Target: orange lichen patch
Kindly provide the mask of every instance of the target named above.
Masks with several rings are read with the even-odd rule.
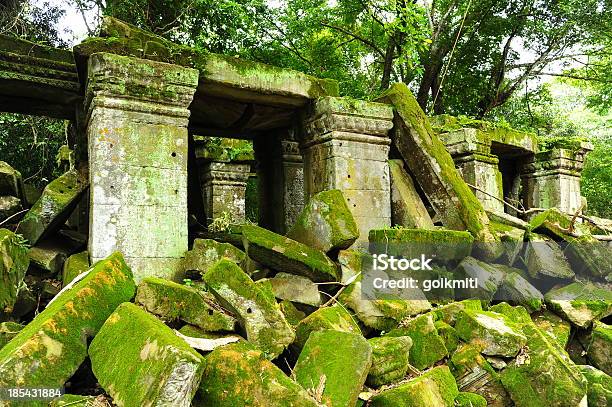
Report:
[[[81,289],[74,295],[79,299],[92,297],[95,296],[96,292],[95,290],[94,290],[90,287],[85,287]]]
[[[47,330],[54,333],[60,333],[62,328],[58,327],[57,321],[53,319],[49,319],[42,325],[42,329]]]
[[[121,318],[119,314],[117,313],[113,313],[107,320],[105,323],[108,324],[114,324],[118,322]]]
[[[68,312],[73,315],[77,315],[79,314],[77,310],[75,309],[73,301],[68,301],[64,306],[64,307],[67,311]]]

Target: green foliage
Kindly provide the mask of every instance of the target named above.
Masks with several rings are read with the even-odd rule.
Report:
[[[587,157],[585,167],[582,174],[581,189],[582,194],[587,199],[588,205],[587,213],[606,218],[612,219],[612,207],[610,206],[612,195],[612,137],[609,136],[601,139],[594,140],[594,150]]]

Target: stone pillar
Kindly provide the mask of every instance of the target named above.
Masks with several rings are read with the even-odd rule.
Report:
[[[498,168],[499,160],[495,155],[491,154],[491,140],[483,137],[478,137],[479,130],[474,128],[464,128],[439,135],[440,139],[444,142],[455,163],[457,168],[466,182],[479,188],[473,190],[476,196],[481,202],[486,210],[503,213],[505,209],[502,201],[504,197],[502,175]]]
[[[299,148],[299,144],[295,139],[293,130],[283,130],[276,134],[264,135],[257,138],[254,143],[259,189],[259,203],[260,225],[283,235],[293,226],[304,206],[304,173],[303,160]]]
[[[209,222],[226,212],[230,214],[233,220],[240,221],[245,221],[245,197],[247,182],[250,175],[251,164],[248,162],[238,162],[207,160],[202,163],[200,178],[202,186],[202,193],[207,217]]]
[[[527,209],[532,208],[547,208],[556,207],[566,213],[574,213],[582,206],[582,198],[580,188],[580,175],[583,168],[586,154],[593,149],[592,144],[583,142],[575,149],[556,148],[536,154],[534,158],[523,166],[522,177],[524,204]]]
[[[187,158],[189,105],[193,97],[198,80],[198,71],[169,64],[103,53],[91,55],[88,64],[88,78],[86,95],[88,147],[90,175],[90,216],[89,249],[92,262],[105,258],[115,251],[120,251],[131,268],[137,281],[149,276],[177,279],[177,263],[188,247],[187,202]]]
[[[391,141],[387,134],[393,126],[393,107],[380,103],[360,101],[347,98],[325,97],[314,103],[305,122],[305,131],[301,146],[304,163],[304,180],[306,197],[309,197],[323,190],[338,189],[342,191],[352,211],[360,231],[359,242],[367,242],[370,229],[391,226],[390,182],[388,156]]]

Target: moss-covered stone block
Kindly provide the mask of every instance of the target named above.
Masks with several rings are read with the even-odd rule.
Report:
[[[244,247],[249,258],[273,269],[306,277],[315,282],[339,281],[339,271],[335,263],[322,252],[283,236],[254,225],[244,225],[242,229]]]
[[[455,407],[487,407],[487,400],[479,394],[467,392],[460,392],[455,399]]]
[[[327,190],[311,196],[292,228],[288,231],[287,236],[292,239],[324,252],[340,249],[348,249],[359,237],[359,230],[344,196],[340,190]]]
[[[154,316],[131,303],[125,303],[120,305],[104,324],[90,345],[89,352],[93,372],[100,384],[118,406],[153,406],[157,405],[190,406],[192,399],[196,392],[203,372],[202,357],[183,340],[176,336],[172,330]]]
[[[155,277],[148,277],[141,281],[138,287],[135,301],[141,305],[148,311],[167,320],[175,320],[179,319],[185,322],[199,327],[207,331],[234,331],[236,324],[236,319],[220,306],[211,294],[203,291],[167,280]]]
[[[323,389],[321,396],[321,401],[324,405],[332,407],[354,406],[367,376],[372,363],[372,350],[367,340],[359,334],[330,330],[322,330],[311,334],[305,344],[293,370],[297,382],[310,391],[316,393],[320,385]]]
[[[569,280],[574,278],[575,274],[565,256],[562,250],[556,242],[546,236],[534,233],[528,233],[528,242],[526,245],[524,257],[527,270],[530,276],[542,280],[546,279],[561,280]]]
[[[454,326],[458,315],[464,310],[469,310],[482,311],[482,305],[481,301],[472,299],[464,300],[443,305],[433,309],[432,312],[434,315],[436,320],[444,322],[452,326]]]
[[[23,284],[23,280],[29,265],[28,248],[23,238],[7,229],[0,229],[0,253],[1,257],[0,270],[0,312],[11,313],[17,300],[17,296]]]
[[[305,277],[280,272],[271,278],[265,279],[270,285],[275,297],[279,299],[312,306],[319,306],[321,303],[321,294],[319,293],[318,286]]]
[[[448,352],[445,346],[444,340],[438,333],[434,323],[434,315],[431,313],[427,313],[402,322],[399,328],[394,329],[388,332],[385,336],[395,337],[400,336],[408,336],[412,339],[413,343],[409,356],[410,364],[416,368],[422,370],[431,366],[448,355]]]
[[[607,374],[612,376],[612,361],[611,357],[612,353],[612,326],[606,324],[601,322],[594,322],[590,343],[588,347],[587,355],[592,364]]]
[[[488,308],[488,311],[503,315],[512,322],[518,325],[528,323],[533,323],[530,315],[526,308],[522,306],[512,306],[506,302],[502,302],[492,306]]]
[[[588,406],[608,406],[612,405],[612,377],[598,369],[588,365],[578,365],[579,370],[586,379],[588,383],[587,386],[587,396]]]
[[[401,337],[380,337],[372,338],[368,340],[372,350],[372,366],[369,371],[366,382],[370,386],[378,387],[380,386],[393,383],[401,380],[406,376],[409,366],[409,352],[413,342],[411,338],[407,336]]]
[[[599,287],[589,282],[584,283],[578,281],[568,285],[550,290],[544,296],[546,305],[553,311],[579,328],[588,328],[595,320],[599,320],[606,317],[612,313],[612,293],[607,289]]]
[[[260,348],[266,356],[272,359],[278,356],[295,338],[293,330],[282,313],[273,295],[254,283],[246,273],[232,261],[226,259],[222,259],[209,269],[203,277],[205,284],[222,306],[227,309],[235,315],[241,327],[246,332],[246,338]]]
[[[423,254],[429,258],[433,258],[435,262],[440,262],[442,263],[454,260],[460,260],[470,255],[474,239],[468,232],[451,230],[437,229],[430,229],[386,228],[388,229],[374,229],[369,232],[370,253],[385,253],[389,255],[400,256],[406,258],[418,258]]]
[[[523,324],[522,329],[523,334],[527,339],[528,346],[523,354],[501,372],[501,381],[517,407],[564,406],[579,406],[586,397],[586,381],[577,367],[560,353],[555,343],[545,334],[532,324]]]
[[[115,253],[107,258],[97,263],[86,276],[71,288],[58,296],[19,333],[12,341],[0,350],[0,387],[61,387],[75,372],[87,356],[88,339],[94,336],[118,305],[134,297],[135,287],[131,272],[120,253]],[[110,359],[115,359],[114,353]]]
[[[36,267],[40,273],[46,276],[50,276],[60,278],[64,264],[69,256],[82,249],[84,245],[80,243],[70,241],[67,239],[58,236],[40,241],[33,247],[29,248],[28,255],[30,259],[30,264]]]
[[[88,186],[88,182],[80,173],[75,170],[70,170],[47,185],[39,199],[26,214],[20,223],[17,232],[21,234],[28,240],[31,245],[35,245],[38,241],[48,235],[59,227],[66,221],[82,195]]]
[[[394,159],[388,161],[391,181],[391,217],[392,225],[397,225],[409,228],[413,228],[434,229],[434,224],[423,202],[414,185],[412,178],[405,169],[402,160]]]
[[[486,303],[492,300],[502,283],[505,274],[505,270],[504,266],[485,262],[478,260],[473,257],[467,257],[462,260],[454,271],[455,278],[467,278],[476,279],[476,288],[457,289],[456,292],[460,297],[467,298],[473,298],[478,299]]]
[[[62,274],[62,282],[64,286],[68,285],[75,278],[82,273],[88,270],[90,266],[89,255],[87,251],[83,251],[72,255],[67,258],[63,265]]]
[[[4,161],[0,161],[0,196],[10,196],[18,198],[21,202],[25,197],[24,192],[24,185],[22,179],[21,173]]]
[[[49,405],[49,407],[69,407],[67,406],[76,407],[99,407],[96,403],[96,397],[92,396],[77,395],[71,394],[65,394],[60,397],[53,400]],[[100,402],[99,404],[105,405]]]
[[[260,351],[246,347],[242,344],[231,344],[216,349],[207,356],[203,363],[203,374],[198,393],[193,402],[193,407],[230,407],[241,406],[264,407],[274,406],[285,407],[315,407],[319,404],[298,384],[288,377],[277,367],[265,358]]]
[[[356,322],[346,309],[337,304],[332,306],[324,307],[319,309],[300,321],[296,328],[296,339],[294,344],[299,350],[303,347],[311,333],[322,330],[333,330],[358,334],[362,333]]]
[[[544,301],[544,297],[540,291],[536,288],[518,272],[507,272],[504,276],[500,289],[497,294],[497,298],[524,306],[529,312],[534,312],[539,310],[542,308]]]
[[[454,401],[459,392],[455,380],[447,366],[438,366],[418,377],[410,380],[396,387],[383,391],[371,399],[371,407],[391,407],[424,406],[454,407]]]
[[[561,348],[565,349],[569,340],[571,332],[571,324],[558,316],[549,310],[544,311],[532,315],[532,319],[537,328],[546,334],[554,341],[558,343]]]
[[[0,323],[0,349],[13,339],[24,327],[24,326],[18,323],[9,321]]]
[[[294,328],[296,328],[300,321],[306,317],[305,313],[297,308],[293,303],[289,301],[283,300],[279,304],[281,311],[290,325]]]
[[[459,344],[460,339],[455,328],[443,321],[439,320],[434,323],[439,335],[443,340],[446,348],[451,355],[457,348]]]
[[[12,196],[0,196],[0,221],[4,221],[11,216],[19,212],[22,208],[22,204],[20,199],[16,197]],[[14,221],[17,221],[16,217]]]
[[[192,249],[186,252],[181,264],[183,271],[196,271],[204,275],[212,265],[222,258],[226,258],[238,264],[242,263],[246,257],[245,253],[231,244],[218,242],[212,239],[195,239],[193,245]]]
[[[502,314],[484,311],[464,311],[459,316],[455,326],[456,331],[460,338],[467,342],[474,342],[482,345],[482,353],[487,355],[496,356],[512,357],[517,355],[526,342],[526,337],[520,332],[520,328],[515,325],[509,318]]]
[[[491,220],[490,227],[499,239],[504,250],[503,254],[498,261],[508,265],[513,265],[521,252],[523,248],[526,231],[523,229],[518,228],[495,221]]]

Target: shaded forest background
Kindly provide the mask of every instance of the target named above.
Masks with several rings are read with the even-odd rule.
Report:
[[[0,32],[59,47],[71,47],[70,28],[61,24],[66,10],[78,10],[90,34],[94,35],[102,15],[112,15],[172,40],[209,51],[239,56],[339,81],[341,94],[366,99],[373,99],[392,82],[405,82],[413,91],[427,114],[448,114],[482,118],[538,134],[541,138],[562,137],[581,137],[594,143],[596,149],[589,155],[583,177],[583,193],[589,202],[588,213],[612,219],[612,36],[612,0],[431,0],[421,1],[387,0],[132,0],[3,0],[0,4]],[[29,182],[42,186],[58,173],[55,157],[59,147],[66,142],[64,121],[0,113],[0,145],[1,159],[18,168]]]

